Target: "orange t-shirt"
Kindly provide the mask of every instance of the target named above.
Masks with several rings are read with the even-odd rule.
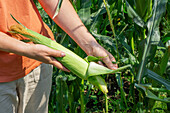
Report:
[[[11,14],[25,26],[30,29],[43,35],[51,38],[54,39],[54,38],[53,34],[49,28],[42,20],[37,8],[33,1],[34,0],[0,0],[0,17],[1,15],[0,24],[0,32],[6,33],[6,34],[10,35],[10,34],[6,32],[9,31],[9,28],[11,25],[18,24],[11,18],[10,14]],[[7,82],[19,79],[19,78],[23,77],[33,70],[35,68],[41,64],[41,62],[22,56],[17,55],[12,53],[8,53],[3,51],[0,51],[0,82]]]

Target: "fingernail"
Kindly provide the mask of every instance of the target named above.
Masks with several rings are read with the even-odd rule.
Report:
[[[64,57],[65,55],[65,53],[61,53],[61,57]]]
[[[112,71],[113,70],[114,70],[118,69],[114,66],[111,66]]]
[[[64,71],[69,72],[71,71],[69,70],[68,69],[64,67]]]

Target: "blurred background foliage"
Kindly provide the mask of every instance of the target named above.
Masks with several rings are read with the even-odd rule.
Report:
[[[96,0],[69,0],[72,4],[82,21],[89,31],[96,39],[100,45],[101,45],[113,55],[116,59],[119,67],[123,66],[127,64],[131,64],[132,68],[110,75],[103,75],[103,77],[107,82],[109,91],[107,99],[108,101],[108,108],[109,112],[125,112],[136,113],[151,112],[168,113],[170,110],[170,71],[170,24],[169,20],[170,14],[170,0]],[[71,73],[63,72],[54,67],[52,88],[49,105],[49,113],[77,113],[82,112],[93,113],[106,112],[105,107],[105,98],[101,91],[96,88],[87,81],[83,81]],[[51,29],[54,34],[56,41],[73,51],[84,59],[86,55],[82,50],[61,28],[59,28],[45,12],[37,0],[34,0],[41,15],[43,20]],[[85,107],[82,111],[81,107]]]

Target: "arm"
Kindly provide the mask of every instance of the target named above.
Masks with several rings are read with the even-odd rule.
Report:
[[[99,45],[95,39],[88,31],[80,19],[72,6],[72,4],[68,1],[70,0],[63,0],[60,10],[58,14],[54,19],[54,22],[60,26],[77,44],[85,51],[87,55],[100,56],[105,58],[102,59],[107,66],[108,67],[111,69],[116,69],[117,67],[117,65],[116,64],[112,64],[112,61],[115,61],[115,58],[108,52]],[[39,0],[40,3],[49,16],[52,18],[55,13],[58,4],[58,0]],[[110,57],[105,57],[108,56]]]
[[[42,45],[36,44],[28,44],[13,38],[1,32],[0,33],[0,50],[3,51],[4,51],[17,54],[19,55],[28,57],[45,63],[51,64],[55,66],[64,71],[68,71],[64,66],[51,56],[58,57],[63,57],[64,55],[64,53],[60,51],[57,51]]]

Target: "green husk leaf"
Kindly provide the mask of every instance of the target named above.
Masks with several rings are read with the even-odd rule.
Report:
[[[89,77],[88,80],[90,83],[94,85],[101,90],[104,94],[108,93],[107,85],[104,79],[100,76],[91,76],[93,77]],[[100,83],[100,84],[99,85],[99,83]]]
[[[18,21],[18,20],[14,18],[12,14],[10,14],[13,19],[19,24],[23,26],[25,29],[26,27],[22,24]]]
[[[119,72],[122,70],[127,69],[125,68],[131,67],[131,65],[127,65],[119,68],[115,70],[112,70],[105,67],[94,62],[90,62],[89,67],[87,71],[87,76],[91,76],[105,74],[110,74],[114,73]]]
[[[92,56],[88,56],[84,59],[88,62],[92,62],[91,61],[95,62],[100,61],[100,59],[96,57]]]
[[[92,62],[103,61],[101,59],[106,57],[99,57],[92,56],[88,56],[84,59],[88,62]],[[105,56],[107,57],[109,56]]]

